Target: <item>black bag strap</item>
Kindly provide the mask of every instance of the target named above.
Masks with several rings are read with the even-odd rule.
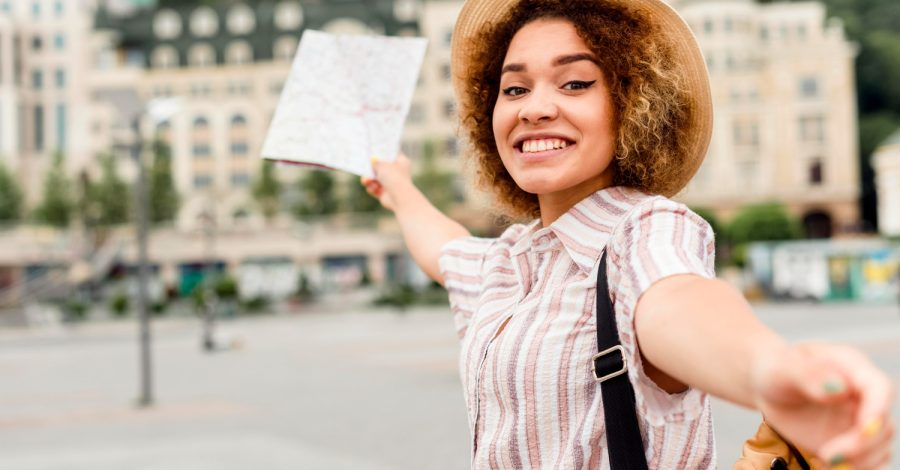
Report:
[[[593,366],[595,377],[601,388],[606,429],[607,449],[612,470],[644,470],[648,469],[635,406],[635,395],[627,374],[627,361],[624,350],[620,342],[609,293],[606,271],[606,253],[604,249],[599,266],[596,293],[597,316],[596,323],[598,352],[593,358]]]

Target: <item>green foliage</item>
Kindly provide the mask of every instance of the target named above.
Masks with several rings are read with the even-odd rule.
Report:
[[[389,306],[404,309],[412,305],[445,305],[448,301],[447,293],[443,288],[436,284],[432,284],[422,289],[417,289],[406,283],[401,283],[388,286],[373,302],[375,306]]]
[[[129,300],[127,296],[124,292],[117,292],[110,301],[110,311],[117,317],[124,317],[128,313],[129,307]]]
[[[57,153],[54,158],[53,165],[45,176],[42,202],[34,211],[33,216],[36,221],[56,227],[63,228],[68,226],[70,222],[73,208],[70,182],[66,177],[63,165],[63,157],[61,153]]]
[[[126,223],[129,217],[131,202],[129,187],[118,175],[116,168],[116,162],[113,156],[100,157],[102,172],[100,181],[96,183],[87,182],[81,205],[83,213],[87,214],[86,221],[89,225],[105,227]]]
[[[270,301],[267,297],[263,296],[258,296],[243,302],[242,306],[244,311],[251,314],[256,313],[261,313],[267,311],[270,305]]]
[[[306,172],[297,184],[299,189],[300,199],[293,209],[294,214],[298,217],[327,215],[335,213],[338,207],[338,200],[335,194],[335,184],[334,177],[331,171],[325,170],[311,170]]]
[[[783,206],[777,203],[767,203],[756,205],[748,206],[741,210],[730,223],[728,231],[730,240],[736,244],[740,244],[757,241],[774,241],[795,239],[801,237],[801,230],[798,221],[789,215]]]
[[[431,140],[424,143],[422,164],[418,173],[414,178],[414,183],[423,193],[431,203],[441,211],[445,211],[455,203],[460,200],[455,184],[455,174],[439,169],[436,163],[434,144]]]
[[[366,213],[384,212],[385,211],[378,200],[367,193],[364,186],[361,184],[359,179],[354,177],[347,180],[346,197],[342,202],[342,206],[349,212]]]
[[[89,308],[88,304],[81,300],[75,299],[71,299],[63,303],[62,308],[64,319],[67,321],[81,321],[86,319]]]
[[[274,163],[268,160],[262,160],[258,176],[253,185],[252,190],[253,196],[259,205],[266,220],[270,220],[279,212],[279,203],[282,189],[280,183],[274,175]]]
[[[315,293],[311,287],[310,283],[307,276],[305,274],[301,273],[298,278],[298,283],[297,290],[295,295],[296,299],[302,302],[310,301],[315,298]]]
[[[236,280],[233,277],[225,275],[227,276],[222,276],[217,279],[214,285],[214,290],[218,299],[227,300],[238,298],[238,285]]]
[[[153,160],[149,174],[148,200],[149,212],[148,219],[151,223],[156,224],[173,220],[177,215],[180,204],[180,197],[175,186],[171,166],[171,150],[168,144],[159,140],[153,143]]]
[[[22,190],[18,183],[8,170],[5,165],[0,164],[0,223],[6,223],[20,221],[23,199],[23,195]]]

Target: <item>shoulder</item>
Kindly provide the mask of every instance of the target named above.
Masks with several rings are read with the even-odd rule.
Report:
[[[626,241],[637,236],[646,236],[653,235],[657,237],[672,236],[672,242],[683,236],[688,234],[702,238],[710,238],[715,237],[708,222],[693,211],[686,205],[663,196],[638,193],[630,198],[633,204],[629,211],[620,221],[613,235],[613,243]]]

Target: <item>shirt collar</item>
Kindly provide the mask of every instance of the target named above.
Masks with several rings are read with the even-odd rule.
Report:
[[[621,187],[603,188],[592,194],[575,205],[562,215],[548,227],[541,227],[540,220],[536,220],[527,225],[523,236],[512,246],[511,253],[515,255],[529,250],[544,251],[556,248],[561,244],[575,264],[586,273],[590,273],[596,265],[612,233],[622,218],[638,201],[644,194],[633,189]]]

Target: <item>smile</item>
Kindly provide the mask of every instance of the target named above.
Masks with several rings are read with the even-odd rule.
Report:
[[[543,152],[549,150],[561,149],[566,148],[569,144],[569,142],[563,139],[551,138],[553,139],[531,139],[523,141],[518,147],[521,152],[526,153],[532,153]]]

